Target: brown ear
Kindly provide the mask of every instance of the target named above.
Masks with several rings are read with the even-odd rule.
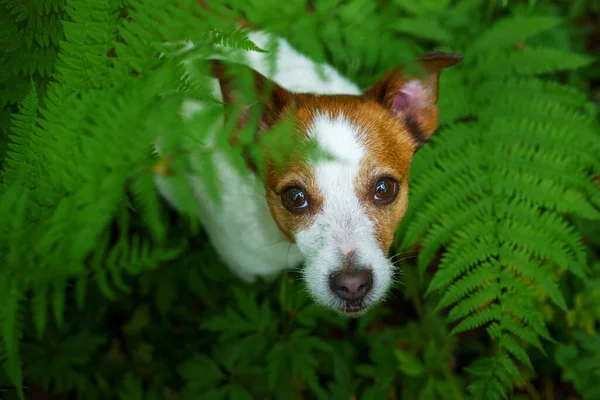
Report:
[[[455,65],[463,59],[461,55],[436,52],[428,54],[419,58],[418,62],[422,70],[422,74],[412,74],[402,71],[398,67],[391,70],[387,73],[374,85],[365,91],[364,96],[376,100],[404,122],[412,135],[415,143],[415,150],[417,150],[432,137],[438,125],[438,109],[437,105],[439,76],[442,69]]]
[[[213,76],[218,79],[225,104],[244,107],[238,123],[238,127],[244,125],[248,122],[250,117],[251,107],[263,105],[263,110],[259,120],[259,130],[263,130],[273,126],[280,118],[283,112],[293,101],[293,94],[265,77],[261,74],[245,66],[238,64],[230,64],[226,66],[221,60],[210,60]],[[247,73],[249,72],[253,80],[254,98],[243,98],[242,93],[239,89],[243,81],[237,79],[233,72],[236,70]],[[240,102],[245,102],[248,104],[240,104]]]

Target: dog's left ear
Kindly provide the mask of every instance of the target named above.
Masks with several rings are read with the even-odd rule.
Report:
[[[437,52],[422,56],[418,61],[422,70],[422,74],[409,74],[396,67],[386,74],[374,85],[365,91],[364,96],[376,100],[404,122],[409,130],[414,140],[416,151],[431,138],[438,125],[438,109],[437,105],[439,76],[442,69],[455,65],[463,59],[461,55]]]
[[[238,64],[226,64],[219,60],[210,60],[213,76],[218,79],[223,97],[223,100],[226,105],[243,106],[243,111],[238,122],[238,126],[245,125],[249,120],[252,107],[262,105],[263,109],[259,121],[259,130],[271,127],[280,119],[283,112],[293,101],[293,94],[261,74],[245,66]],[[254,85],[254,92],[261,104],[252,103],[244,104],[239,104],[244,100],[239,89],[238,84],[233,74],[235,69],[241,70],[245,68],[245,72],[250,72]]]

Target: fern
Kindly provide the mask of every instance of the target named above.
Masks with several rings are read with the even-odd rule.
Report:
[[[532,16],[528,17],[506,17],[499,20],[467,49],[467,56],[475,56],[478,54],[487,52],[490,48],[501,49],[513,47],[518,43],[526,40],[540,33],[557,27],[563,22],[560,18],[554,17],[547,17]]]
[[[32,155],[28,154],[29,148],[27,144],[34,134],[34,129],[37,123],[38,113],[38,98],[35,86],[32,84],[31,88],[19,106],[19,113],[14,115],[12,120],[13,128],[13,135],[9,136],[13,143],[8,146],[13,150],[8,152],[7,157],[9,159],[8,165],[3,172],[3,178],[4,184],[8,186],[18,181],[23,175],[19,175],[24,171],[10,167],[12,163],[19,164],[27,162]],[[25,178],[34,187],[38,177],[32,173]]]
[[[563,103],[555,94],[569,91],[529,76],[589,65],[590,58],[551,49],[510,48],[516,43],[557,25],[560,21],[554,18],[524,18],[513,17],[499,21],[469,48],[465,62],[466,96],[474,101],[475,121],[467,123],[455,122],[440,131],[433,145],[415,160],[410,209],[406,218],[410,221],[404,232],[402,248],[422,239],[419,266],[422,273],[440,250],[444,249],[440,264],[427,292],[444,291],[438,309],[450,307],[449,322],[455,323],[454,334],[484,326],[496,345],[495,354],[474,364],[470,369],[475,378],[469,388],[476,399],[506,398],[505,390],[512,390],[512,379],[519,378],[520,374],[515,362],[533,368],[525,346],[532,345],[542,349],[538,337],[552,341],[537,304],[546,296],[557,306],[566,311],[566,303],[552,265],[559,266],[584,279],[587,273],[585,249],[578,234],[563,215],[568,213],[598,220],[598,191],[593,185],[592,176],[599,171],[597,126],[589,107],[580,95],[570,96],[570,104]]]
[[[24,205],[27,198],[27,192],[23,190],[20,180],[0,198],[0,252],[3,269],[0,273],[0,296],[3,306],[0,316],[0,326],[2,330],[2,342],[0,346],[0,358],[7,374],[15,385],[18,394],[23,397],[21,360],[19,352],[21,339],[23,334],[23,302],[26,291],[27,278],[19,274],[20,256],[18,251],[23,248],[22,242],[26,242],[22,236],[13,232],[23,232],[23,225],[25,218],[25,209]]]
[[[66,36],[45,105],[39,110],[34,86],[20,106],[21,113],[14,117],[15,132],[13,149],[7,162],[4,189],[8,194],[21,178],[31,187],[30,196],[15,205],[19,211],[12,220],[14,228],[29,239],[18,242],[11,238],[7,262],[2,269],[16,274],[9,291],[14,301],[8,303],[4,336],[6,341],[7,369],[15,383],[21,382],[20,358],[18,353],[21,328],[17,304],[31,288],[37,331],[43,333],[48,323],[48,301],[55,324],[60,328],[64,321],[67,288],[76,283],[78,304],[85,299],[88,276],[92,276],[100,289],[108,297],[114,299],[117,292],[129,291],[122,273],[138,274],[178,255],[184,247],[168,241],[159,201],[151,180],[154,160],[148,150],[149,144],[166,131],[182,124],[178,111],[183,98],[182,93],[176,91],[182,70],[179,66],[184,59],[203,53],[215,53],[208,47],[182,53],[173,52],[162,58],[158,57],[160,51],[165,51],[164,39],[174,42],[187,38],[189,34],[210,39],[240,48],[248,48],[247,38],[239,32],[210,35],[224,25],[215,17],[212,26],[198,27],[198,4],[193,1],[176,5],[165,2],[166,8],[145,5],[141,2],[131,2],[130,14],[135,22],[118,20],[122,5],[120,1],[93,4],[85,1],[70,1],[67,8],[70,20],[64,23]],[[132,196],[132,207],[141,213],[140,221],[148,226],[150,235],[130,235],[127,194]],[[117,243],[110,247],[113,223],[119,228]],[[113,47],[118,55],[118,60],[110,55]],[[134,70],[138,79],[127,79]],[[205,124],[205,120],[195,120],[196,126]]]
[[[89,2],[68,2],[66,10],[71,20],[63,22],[66,40],[61,43],[61,49],[55,75],[58,81],[75,89],[100,88],[107,84],[106,77],[111,60],[108,54],[114,44],[116,37],[118,13],[120,11],[121,1],[113,0],[100,4]]]
[[[35,81],[39,99],[43,100],[57,56],[60,42],[63,38],[63,29],[62,20],[64,16],[64,2],[41,1],[24,3],[18,0],[2,0],[0,5],[0,82],[3,86],[0,90],[0,155],[0,164],[4,160],[6,139],[9,131],[8,117],[17,111],[17,106],[31,90],[31,80]]]
[[[0,0],[0,108],[0,124],[11,140],[0,137],[0,160],[6,150],[0,201],[0,385],[3,396],[35,397],[42,391],[94,400],[104,398],[359,398],[495,399],[535,386],[548,376],[538,365],[558,366],[579,393],[595,399],[597,300],[597,269],[589,269],[590,243],[595,243],[600,194],[593,180],[600,170],[597,111],[582,88],[592,73],[581,69],[595,60],[583,54],[583,35],[556,14],[581,15],[580,5],[534,4],[522,1],[444,0],[377,1],[229,0],[204,11],[196,1],[37,1]],[[388,302],[352,323],[313,305],[290,271],[277,282],[240,285],[218,259],[197,223],[185,173],[193,170],[216,196],[221,188],[214,180],[212,153],[204,149],[189,161],[206,137],[207,127],[222,116],[222,105],[212,97],[204,57],[235,55],[235,50],[270,51],[256,47],[233,21],[241,13],[253,24],[286,37],[292,45],[318,62],[328,62],[363,87],[369,85],[389,68],[432,49],[464,53],[462,67],[449,70],[440,80],[440,130],[433,142],[417,154],[411,177],[411,204],[398,236],[403,247],[419,244],[419,265],[406,265],[405,290],[395,291]],[[170,176],[186,218],[178,219],[167,209],[154,188],[153,175]],[[278,153],[293,142],[281,140],[289,129],[285,124],[260,146],[252,146],[251,127],[239,139],[259,161],[263,149]],[[235,168],[245,169],[243,155],[220,134],[216,144]],[[210,106],[191,118],[179,118],[184,99],[202,100]],[[149,151],[156,137],[161,138],[162,159]],[[251,87],[248,74],[234,72],[243,87]],[[571,332],[572,326],[585,331],[587,336]],[[425,273],[439,259],[438,269]],[[573,88],[560,84],[567,77]]]

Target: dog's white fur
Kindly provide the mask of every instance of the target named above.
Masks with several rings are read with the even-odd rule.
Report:
[[[371,267],[373,272],[373,288],[364,303],[376,302],[386,290],[392,277],[392,266],[376,243],[373,224],[362,209],[353,185],[365,152],[360,140],[361,131],[341,114],[334,118],[323,116],[316,118],[310,132],[320,145],[338,158],[334,161],[323,162],[315,165],[317,183],[324,200],[323,209],[310,227],[295,234],[296,245],[290,244],[279,230],[270,213],[265,196],[265,187],[255,175],[240,175],[229,163],[219,150],[214,149],[214,167],[223,188],[221,205],[217,206],[208,194],[201,180],[194,176],[187,177],[198,205],[197,214],[221,259],[242,279],[251,280],[258,276],[272,276],[287,268],[297,266],[305,260],[304,275],[310,293],[318,302],[336,309],[342,308],[342,301],[332,294],[328,282],[329,275],[341,266],[343,256],[354,250],[360,262]],[[246,62],[252,68],[292,92],[323,94],[361,94],[360,89],[329,66],[322,66],[324,74],[319,74],[314,63],[291,47],[284,39],[278,39],[276,70],[272,74],[266,53],[250,52],[246,53]],[[160,191],[172,205],[178,208],[178,201],[168,177],[156,176],[156,183]],[[252,32],[249,38],[264,49],[270,38],[263,32]],[[202,105],[187,102],[184,106],[184,115],[188,117]],[[215,97],[221,98],[215,79]]]
[[[355,191],[355,183],[361,167],[361,162],[367,154],[360,137],[364,134],[359,127],[353,125],[340,113],[335,119],[324,115],[318,115],[309,131],[310,136],[316,139],[319,146],[334,156],[334,161],[319,162],[315,166],[316,183],[323,198],[323,210],[318,214],[314,223],[307,229],[299,231],[295,237],[298,247],[306,259],[304,276],[314,298],[320,303],[335,309],[344,309],[344,303],[336,296],[332,296],[327,279],[331,273],[342,268],[343,259],[350,253],[354,252],[357,264],[370,267],[373,273],[373,287],[364,302],[368,304],[381,298],[385,292],[391,280],[393,267],[378,245],[374,235],[375,227],[363,209]]]

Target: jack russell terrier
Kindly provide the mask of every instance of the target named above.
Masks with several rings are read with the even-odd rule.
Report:
[[[221,259],[240,278],[251,281],[258,277],[273,277],[284,269],[303,265],[302,272],[308,291],[315,301],[344,315],[356,316],[383,299],[393,279],[395,268],[388,254],[395,231],[407,208],[409,169],[414,153],[431,138],[438,125],[438,82],[441,69],[457,64],[463,58],[457,54],[431,53],[418,59],[424,74],[410,75],[395,67],[365,92],[327,65],[318,73],[315,63],[292,48],[288,42],[279,37],[276,49],[276,69],[271,71],[268,53],[247,51],[244,63],[253,70],[256,90],[261,93],[268,86],[272,87],[258,124],[257,134],[267,131],[293,111],[296,135],[305,140],[312,139],[334,159],[307,162],[293,160],[278,168],[267,167],[263,178],[251,171],[243,174],[233,167],[221,149],[212,148],[214,169],[220,185],[225,188],[218,205],[199,177],[189,174],[187,178],[197,205],[197,215]],[[223,99],[225,105],[236,106],[235,85],[224,73],[225,63],[213,59],[212,64],[215,77],[215,97]],[[155,181],[161,194],[178,210],[178,196],[168,175],[155,174]],[[251,32],[248,37],[261,48],[266,48],[270,38],[265,32]],[[183,113],[189,115],[202,106],[186,102]],[[212,129],[206,144],[210,147],[218,129]]]

